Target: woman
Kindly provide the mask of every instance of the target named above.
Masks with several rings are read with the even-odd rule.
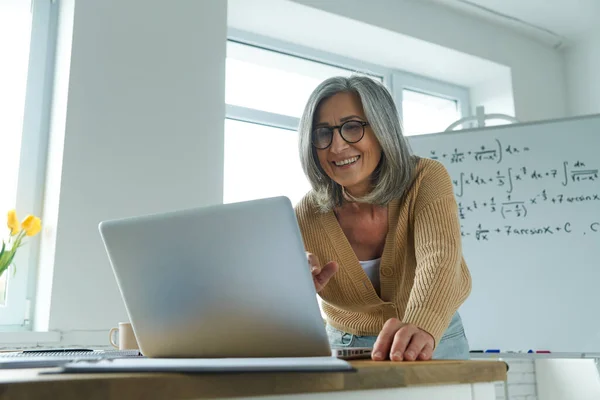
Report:
[[[470,350],[457,310],[471,291],[471,278],[462,255],[460,226],[451,180],[445,168],[436,161],[412,156],[402,133],[394,101],[384,86],[368,77],[330,78],[318,86],[309,98],[299,126],[301,162],[312,188],[295,209],[305,245],[316,289],[323,301],[322,306],[327,318],[327,330],[331,346],[373,347],[372,358],[376,360],[427,360],[433,358],[466,359]]]

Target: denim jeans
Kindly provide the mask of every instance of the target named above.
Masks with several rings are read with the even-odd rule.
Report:
[[[452,318],[449,326],[444,333],[433,354],[432,359],[460,359],[464,360],[469,359],[469,345],[464,330],[461,318],[457,311]],[[378,336],[361,336],[343,332],[327,324],[326,328],[330,344],[332,348],[347,347],[373,347]]]

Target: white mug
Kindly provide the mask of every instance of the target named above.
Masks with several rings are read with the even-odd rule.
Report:
[[[131,324],[127,322],[120,322],[118,328],[114,327],[109,332],[109,340],[112,346],[121,350],[131,350],[140,349],[138,344],[134,333]],[[116,332],[118,332],[118,342],[115,342],[114,337]]]

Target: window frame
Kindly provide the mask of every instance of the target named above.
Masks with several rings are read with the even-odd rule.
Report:
[[[389,89],[396,103],[401,118],[403,117],[402,108],[402,89],[408,89],[439,97],[457,101],[460,112],[463,118],[471,115],[470,92],[468,88],[395,69],[384,67],[374,64],[283,41],[236,29],[229,27],[227,40],[233,42],[283,54],[335,67],[347,69],[381,77],[385,86]],[[266,111],[226,104],[226,119],[230,119],[280,128],[297,130],[299,123],[299,118],[272,113]]]
[[[273,113],[260,110],[226,104],[226,119],[236,120],[238,121],[257,124],[272,127],[293,130],[297,130],[299,125],[300,119],[295,117]]]
[[[392,80],[391,84],[393,97],[398,106],[398,110],[401,120],[403,120],[403,111],[402,107],[403,95],[403,90],[409,90],[437,97],[456,101],[462,118],[466,117],[471,115],[470,92],[468,88],[437,80],[402,71],[394,71],[391,75]],[[434,134],[440,132],[430,132]]]
[[[32,214],[42,216],[46,166],[48,154],[49,126],[57,32],[59,2],[55,0],[31,0],[32,23],[24,111],[16,200],[18,215]],[[0,313],[0,326],[3,331],[31,331],[34,299],[37,285],[36,278],[38,267],[41,234],[30,240],[20,249],[15,258],[18,270],[14,277],[11,270],[5,306]]]
[[[227,40],[238,44],[251,46],[268,51],[271,51],[330,66],[381,77],[385,85],[390,89],[391,76],[388,69],[372,64],[298,45],[240,30],[229,28]],[[244,122],[297,131],[301,119],[294,117],[230,104],[226,104],[226,113],[225,118]]]

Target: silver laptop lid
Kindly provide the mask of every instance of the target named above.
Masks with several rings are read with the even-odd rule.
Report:
[[[300,233],[292,205],[285,196],[238,203],[213,206],[102,222],[99,227],[115,276],[142,353],[149,357],[287,357],[331,355]]]

